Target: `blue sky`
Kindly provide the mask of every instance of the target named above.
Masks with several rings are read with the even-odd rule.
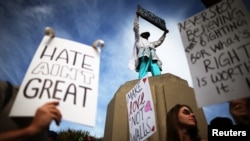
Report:
[[[163,69],[162,73],[170,73],[188,81],[189,85],[192,87],[191,77],[177,25],[180,22],[205,9],[206,8],[200,0],[109,0],[18,0],[0,0],[0,79],[9,81],[16,85],[20,85],[31,60],[44,35],[44,29],[48,26],[52,27],[55,31],[57,37],[68,39],[90,45],[97,39],[101,39],[105,41],[105,46],[102,50],[101,55],[101,62],[100,66],[98,106],[96,121],[96,126],[93,128],[63,121],[58,128],[52,123],[51,129],[58,131],[64,129],[71,128],[84,130],[88,130],[92,135],[101,137],[104,133],[107,105],[114,95],[118,88],[126,82],[132,80],[137,79],[138,74],[127,67],[132,51],[134,42],[133,23],[136,9],[138,4],[152,12],[166,21],[166,25],[170,32],[168,33],[164,42],[157,50],[159,56],[163,62]],[[227,103],[213,105],[203,108],[208,122],[216,116],[229,116],[227,110]],[[155,40],[159,38],[162,33],[162,31],[145,21],[140,20],[140,27],[141,31],[150,31],[151,33],[149,40]],[[249,11],[250,5],[249,1],[243,0]]]

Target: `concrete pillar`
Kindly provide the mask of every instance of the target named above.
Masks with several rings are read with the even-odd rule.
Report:
[[[207,138],[207,124],[204,113],[202,108],[198,108],[196,102],[193,88],[189,87],[187,81],[180,78],[174,75],[168,73],[157,76],[149,77],[149,82],[152,95],[154,103],[157,127],[157,132],[147,139],[147,141],[166,141],[166,130],[167,132],[166,125],[166,116],[168,111],[177,103],[190,105],[192,109],[196,116],[201,137],[203,138]],[[105,126],[104,137],[104,141],[129,141],[129,134],[127,109],[126,100],[126,95],[136,84],[140,80],[136,79],[136,80],[129,81],[127,82],[119,88],[110,102],[107,109],[106,121]]]

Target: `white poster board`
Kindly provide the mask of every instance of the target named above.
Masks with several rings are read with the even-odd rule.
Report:
[[[178,26],[182,39],[191,74],[196,98],[198,106],[199,107],[231,100],[250,96],[250,21],[249,14],[241,0],[223,0],[223,1],[179,23]]]
[[[149,137],[156,132],[156,124],[155,117],[154,104],[152,98],[152,96],[147,76],[138,82],[126,95],[126,99],[128,111],[128,121],[129,125],[130,141],[140,141],[144,140]]]
[[[100,56],[100,49],[94,48],[81,43],[55,37],[53,39],[49,36],[44,36],[38,48],[26,73],[15,100],[13,107],[9,115],[13,117],[28,116],[33,116],[37,108],[49,101],[60,101],[59,108],[62,114],[62,118],[65,120],[94,127],[96,118],[99,74]]]

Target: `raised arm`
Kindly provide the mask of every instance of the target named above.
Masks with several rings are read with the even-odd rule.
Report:
[[[140,37],[139,32],[139,16],[137,13],[136,16],[134,20],[134,25],[133,29],[135,34],[135,40],[138,41],[139,39],[139,35]]]
[[[166,35],[168,32],[166,31],[164,31],[163,35],[156,41],[153,42],[153,44],[155,48],[161,45],[165,39]]]
[[[61,113],[57,107],[57,105],[60,103],[55,101],[56,102],[49,102],[38,108],[33,119],[33,120],[30,125],[24,128],[10,131],[5,131],[7,132],[0,133],[0,141],[19,141],[27,139],[35,136],[45,131],[47,131],[52,120],[54,120],[58,126],[60,124],[61,118],[62,117]]]

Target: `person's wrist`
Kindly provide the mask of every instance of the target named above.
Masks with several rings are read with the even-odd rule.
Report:
[[[41,132],[39,129],[31,125],[27,127],[26,130],[27,136],[33,136],[37,134],[39,134],[39,132]]]

